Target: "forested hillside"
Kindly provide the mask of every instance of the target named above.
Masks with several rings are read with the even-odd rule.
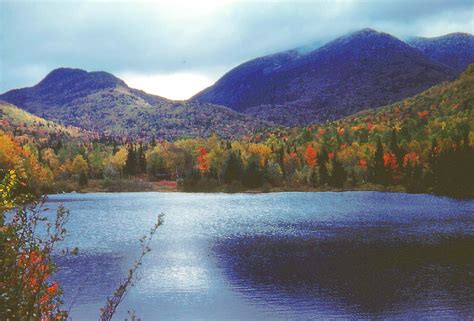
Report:
[[[215,133],[223,137],[229,138],[251,132],[266,126],[266,123],[236,112],[226,107],[207,103],[173,101],[128,87],[124,81],[106,72],[89,72],[79,69],[62,68],[51,71],[43,80],[33,87],[12,90],[0,95],[0,99],[7,101],[37,116],[60,123],[110,135],[151,138],[153,136],[168,140],[186,137],[205,137]]]
[[[78,137],[85,134],[87,132],[76,127],[68,126],[63,126],[51,121],[46,120],[29,113],[13,105],[3,101],[0,101],[0,116],[1,128],[5,131],[13,132],[15,136],[19,136],[23,134],[40,137],[47,135],[62,135],[72,137]]]
[[[78,190],[90,188],[102,190],[110,190],[130,179],[142,182],[177,181],[179,188],[189,191],[292,190],[363,189],[406,190],[410,192],[431,192],[460,197],[473,197],[474,133],[474,65],[471,65],[457,80],[434,87],[416,96],[376,110],[364,111],[341,120],[318,125],[283,129],[271,129],[236,140],[223,140],[216,136],[172,141],[117,138],[102,136],[83,141],[64,139],[51,145],[37,141],[25,143],[11,130],[1,134],[0,168],[9,168],[18,164],[22,158],[26,168],[42,173],[36,187],[43,190]]]

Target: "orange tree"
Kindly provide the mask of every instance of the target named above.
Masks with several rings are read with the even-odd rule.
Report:
[[[0,320],[62,320],[67,318],[67,313],[60,310],[61,300],[61,290],[58,284],[50,279],[55,270],[52,259],[52,254],[55,244],[63,239],[65,235],[64,225],[67,221],[68,213],[62,206],[58,208],[55,220],[51,222],[47,220],[39,203],[35,201],[34,197],[26,192],[26,174],[19,168],[3,173],[3,178],[0,182],[0,272]],[[45,236],[40,237],[35,232],[38,226],[43,224],[45,228]]]
[[[57,243],[63,241],[66,234],[65,225],[68,220],[69,213],[61,204],[58,208],[54,220],[49,220],[43,213],[42,203],[36,201],[34,196],[25,191],[27,175],[19,168],[5,172],[0,182],[0,320],[69,320],[67,311],[61,310],[61,289],[58,283],[50,279],[57,269],[52,258],[53,251]],[[150,243],[157,229],[164,222],[162,213],[148,234],[140,239],[141,249],[140,255],[128,272],[127,276],[120,284],[114,293],[107,299],[107,303],[100,312],[100,320],[111,320],[115,313],[117,308],[136,281],[136,273],[143,260],[144,256],[150,251]],[[41,224],[45,229],[44,233],[35,233]]]
[[[67,318],[67,313],[60,310],[61,300],[61,290],[58,284],[50,279],[55,270],[55,267],[51,257],[55,244],[63,239],[65,235],[64,225],[67,221],[68,213],[62,206],[58,208],[56,217],[53,222],[49,222],[43,212],[40,205],[24,189],[26,176],[20,167],[15,170],[8,170],[0,182],[0,267],[0,316],[0,320],[62,320]],[[35,232],[38,226],[44,223],[46,236],[39,237]]]

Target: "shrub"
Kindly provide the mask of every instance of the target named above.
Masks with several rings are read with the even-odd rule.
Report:
[[[20,171],[11,170],[4,177],[0,184],[1,205],[0,212],[0,272],[0,294],[0,320],[48,320],[53,319],[62,320],[67,318],[67,312],[61,310],[61,290],[58,284],[50,279],[56,268],[52,260],[52,253],[56,244],[63,240],[66,232],[64,225],[68,219],[68,211],[59,205],[54,221],[48,221],[46,217],[42,215],[41,203],[36,202],[31,195],[23,192],[21,186],[26,184]],[[46,230],[45,236],[41,237],[34,233],[38,226],[43,224]]]

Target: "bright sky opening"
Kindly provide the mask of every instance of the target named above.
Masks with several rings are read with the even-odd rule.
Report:
[[[203,75],[193,73],[181,72],[176,73],[164,74],[153,74],[149,75],[143,74],[127,73],[119,74],[118,77],[124,80],[129,87],[140,89],[148,93],[158,95],[169,99],[178,100],[185,100],[191,97],[197,93],[213,84],[215,80]]]

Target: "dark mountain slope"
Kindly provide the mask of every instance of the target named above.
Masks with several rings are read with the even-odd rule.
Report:
[[[120,86],[126,87],[124,82],[110,74],[103,72],[88,72],[80,69],[60,68],[51,72],[41,81],[33,87],[12,90],[2,95],[2,99],[10,102],[18,106],[21,106],[28,111],[36,114],[47,113],[48,109],[53,108],[56,106],[70,103],[76,99],[86,96],[96,91],[111,89]]]
[[[33,87],[13,90],[1,95],[0,99],[16,105],[33,114],[68,125],[72,125],[87,129],[113,134],[126,135],[156,135],[162,138],[172,139],[183,136],[206,136],[214,132],[226,137],[242,134],[265,126],[266,124],[236,112],[225,107],[206,103],[186,102],[175,102],[128,87],[123,81],[108,73],[102,72],[88,72],[78,69],[61,68],[53,71],[49,74],[39,83]]]
[[[469,64],[474,62],[474,37],[472,34],[464,33],[454,33],[446,35],[432,38],[415,37],[407,43],[418,49],[433,60],[446,65],[452,68],[459,73],[466,69]]]
[[[455,77],[453,70],[429,59],[418,50],[390,35],[369,29],[365,29],[337,39],[320,48],[301,55],[296,51],[289,51],[256,59],[238,66],[222,77],[216,84],[193,97],[195,101],[218,103],[260,118],[288,125],[305,124],[340,118],[363,109],[381,106],[416,94],[436,84]]]
[[[256,92],[269,93],[273,87],[270,83],[273,77],[299,57],[298,51],[294,50],[288,51],[254,59],[238,66],[227,73],[212,86],[195,95],[191,100],[202,101],[213,101],[218,104],[226,105],[237,111],[241,111],[250,106],[259,105],[262,98]]]

